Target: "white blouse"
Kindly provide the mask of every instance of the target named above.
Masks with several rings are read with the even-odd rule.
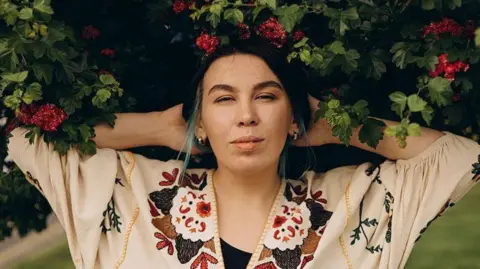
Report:
[[[39,138],[32,146],[24,137],[26,130],[17,127],[10,139],[9,152],[28,179],[48,200],[66,232],[71,253],[76,268],[173,268],[209,269],[224,267],[217,227],[216,202],[211,177],[214,170],[190,169],[184,177],[180,177],[183,162],[174,160],[163,162],[127,152],[100,148],[94,156],[82,156],[72,149],[65,156],[61,156]],[[284,181],[271,210],[269,219],[248,267],[257,269],[294,268],[310,269],[375,268],[403,268],[415,243],[431,222],[461,198],[480,178],[480,145],[469,139],[447,132],[420,155],[408,160],[386,161],[377,167],[367,163],[357,166],[340,167],[323,173],[308,172],[302,179]]]

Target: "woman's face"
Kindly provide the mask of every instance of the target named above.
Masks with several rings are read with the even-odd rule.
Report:
[[[213,151],[216,157],[219,167],[225,167],[233,172],[245,174],[253,174],[271,168],[277,169],[279,158],[288,134],[292,134],[297,131],[296,126],[293,122],[292,108],[288,97],[280,81],[264,61],[260,58],[253,55],[243,54],[236,54],[220,58],[211,65],[204,76],[203,87],[203,98],[201,110],[201,118],[196,133],[197,137],[208,138]]]

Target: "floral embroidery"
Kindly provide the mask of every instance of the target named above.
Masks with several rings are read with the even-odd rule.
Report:
[[[365,229],[366,228],[372,228],[378,226],[379,223],[378,223],[377,219],[373,218],[368,218],[363,219],[362,212],[363,214],[363,199],[361,200],[359,211],[359,222],[358,227],[354,229],[353,234],[349,237],[353,238],[350,244],[350,245],[354,245],[356,242],[361,240],[360,234],[361,236],[362,234],[366,241],[366,245],[365,248],[371,253],[379,252],[383,249],[379,246],[381,245],[373,246],[369,246],[370,241],[366,234]]]
[[[323,192],[319,190],[309,195],[306,182],[300,181],[289,181],[286,185],[284,196],[284,200],[280,205],[279,209],[272,222],[272,225],[268,231],[264,240],[264,247],[260,256],[259,261],[263,261],[269,258],[273,258],[274,262],[265,262],[254,268],[296,268],[302,268],[313,259],[313,253],[315,252],[328,221],[333,213],[327,210],[322,206],[327,204],[327,200],[322,197]]]
[[[202,252],[195,260],[192,264],[191,267],[191,269],[195,269],[199,267],[202,269],[204,269],[208,268],[208,265],[209,263],[213,264],[217,264],[218,262],[218,260],[214,257],[206,253]]]
[[[175,255],[175,250],[178,259],[180,263],[185,264],[191,262],[190,268],[194,269],[199,268],[204,269],[209,268],[209,264],[217,264],[218,260],[207,252],[215,253],[213,241],[214,233],[214,226],[212,215],[212,209],[209,197],[203,190],[206,185],[206,172],[201,175],[193,174],[186,174],[181,178],[179,178],[179,168],[174,168],[171,173],[162,171],[159,185],[163,187],[168,186],[173,186],[159,191],[150,192],[148,202],[152,219],[152,223],[158,231],[153,235],[160,240],[156,246],[158,250],[166,249],[169,255]],[[201,249],[205,250],[199,254]]]
[[[101,223],[100,226],[102,228],[102,232],[105,233],[112,230],[112,228],[118,232],[121,233],[120,225],[121,227],[122,223],[120,220],[120,216],[117,214],[115,204],[113,196],[107,205],[107,209],[103,212],[103,216],[104,218]]]

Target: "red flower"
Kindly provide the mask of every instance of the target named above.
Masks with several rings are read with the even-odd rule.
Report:
[[[463,34],[464,32],[464,27],[460,26],[457,22],[451,19],[447,18],[443,18],[440,22],[435,22],[428,25],[424,27],[424,32],[423,37],[425,38],[426,36],[430,34],[434,34],[436,39],[438,40],[440,39],[439,35],[448,33],[452,35],[453,36],[459,36]]]
[[[106,48],[107,49],[102,49],[101,52],[102,55],[107,56],[112,58],[115,57],[116,51],[114,49]]]
[[[250,38],[251,37],[251,33],[249,27],[249,26],[244,23],[240,23],[239,25],[238,23],[239,33],[239,39],[241,40],[245,40]]]
[[[204,50],[207,56],[214,52],[219,43],[219,41],[217,37],[213,35],[211,36],[204,32],[201,35],[196,38],[196,44],[200,49]]]
[[[451,63],[448,62],[447,57],[447,53],[444,53],[438,57],[439,61],[440,62],[436,65],[436,69],[434,71],[430,71],[429,74],[432,77],[437,77],[443,73],[445,78],[451,81],[455,80],[455,73],[462,71],[465,72],[469,69],[469,64],[464,63],[459,60],[455,62]]]
[[[157,238],[161,240],[157,243],[156,248],[159,250],[166,248],[167,248],[167,252],[169,255],[173,255],[174,251],[174,247],[173,244],[166,236],[159,232],[155,232],[154,235]]]
[[[282,216],[276,216],[274,220],[273,227],[273,228],[277,228],[284,224],[287,220],[286,217]]]
[[[298,41],[302,40],[305,36],[305,33],[302,31],[299,30],[297,31],[293,34],[293,39],[294,41]]]
[[[180,0],[175,0],[174,5],[173,3],[173,8],[174,12],[178,14],[179,13],[186,9],[187,7],[186,3],[184,2],[186,1]]]
[[[40,106],[31,119],[31,123],[39,127],[44,130],[49,132],[56,131],[63,121],[67,118],[67,114],[60,108],[52,104],[46,104],[41,106]]]
[[[257,28],[257,34],[267,39],[274,45],[278,48],[281,48],[285,43],[287,39],[286,31],[285,30],[283,26],[278,22],[276,18],[272,17],[271,17]]]
[[[207,203],[202,201],[198,203],[197,202],[197,206],[196,211],[199,216],[203,218],[209,217],[211,213],[211,207],[210,203]]]
[[[91,25],[87,25],[89,26],[85,26],[82,31],[81,36],[82,39],[90,40],[94,40],[100,35],[100,31],[96,28]]]
[[[38,108],[38,106],[34,104],[29,105],[23,104],[22,103],[20,110],[20,115],[17,115],[20,121],[26,125],[30,125],[33,124],[32,119],[33,115],[37,112]]]

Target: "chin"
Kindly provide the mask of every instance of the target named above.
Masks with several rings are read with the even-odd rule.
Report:
[[[229,161],[229,166],[231,170],[237,173],[242,174],[257,174],[264,171],[269,168],[273,165],[275,165],[275,162],[266,161],[266,158],[261,158],[258,156],[238,156],[232,157]]]

